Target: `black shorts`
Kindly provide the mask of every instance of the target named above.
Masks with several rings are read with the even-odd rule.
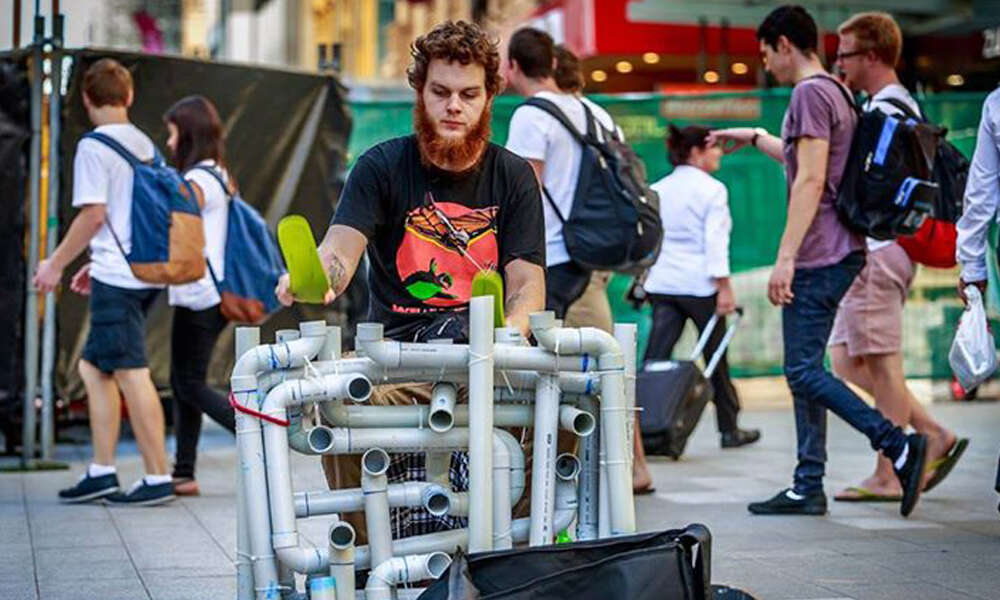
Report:
[[[92,278],[90,300],[90,330],[81,356],[101,371],[107,373],[122,369],[144,368],[148,366],[145,348],[145,319],[151,305],[159,293],[160,289],[130,289],[107,285]]]

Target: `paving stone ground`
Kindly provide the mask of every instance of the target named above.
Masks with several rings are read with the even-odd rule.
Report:
[[[910,519],[899,518],[897,505],[832,503],[827,517],[753,517],[746,512],[746,502],[765,498],[787,484],[794,462],[795,434],[789,409],[747,410],[743,425],[762,428],[765,438],[750,449],[720,451],[711,414],[704,417],[682,461],[652,459],[656,493],[636,499],[640,530],[671,528],[694,522],[706,523],[714,534],[713,580],[741,587],[766,600],[1000,599],[1000,516],[993,487],[1000,448],[1000,404],[937,404],[932,410],[941,420],[972,439],[971,448],[947,481],[923,499]],[[0,475],[0,600],[179,600],[235,597],[234,554],[235,542],[234,449],[231,435],[206,422],[198,469],[202,495],[154,508],[112,508],[100,505],[60,505],[55,493],[82,473],[90,453],[87,446],[59,446],[58,457],[71,463],[71,471]],[[871,469],[874,459],[865,439],[831,416],[827,494],[856,481]],[[294,483],[297,491],[324,487],[318,460],[295,456]],[[122,443],[118,471],[125,486],[141,474],[141,462],[132,442]],[[315,544],[323,539],[328,522],[319,518],[299,522],[305,537]]]

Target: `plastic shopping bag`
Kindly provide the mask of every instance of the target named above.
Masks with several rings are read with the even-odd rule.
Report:
[[[996,350],[993,338],[987,326],[986,314],[981,293],[976,287],[969,285],[965,290],[968,303],[960,318],[958,327],[949,354],[949,363],[954,374],[964,390],[969,390],[979,385],[993,373],[996,367]]]

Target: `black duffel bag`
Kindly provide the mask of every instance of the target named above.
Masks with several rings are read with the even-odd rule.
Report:
[[[682,529],[515,550],[490,552],[468,555],[458,554],[448,570],[419,596],[418,600],[694,600],[711,600],[710,578],[711,534],[705,525],[694,524]]]

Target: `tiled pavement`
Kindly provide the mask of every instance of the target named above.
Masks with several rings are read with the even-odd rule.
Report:
[[[719,451],[711,415],[705,415],[683,461],[653,460],[657,493],[636,500],[641,530],[673,527],[693,522],[707,523],[715,536],[713,579],[748,589],[761,599],[1000,599],[1000,516],[992,487],[1000,448],[1000,404],[961,405],[945,404],[933,407],[939,417],[973,439],[970,449],[948,481],[923,500],[909,520],[899,518],[896,505],[833,505],[826,518],[752,517],[745,510],[746,501],[765,498],[787,482],[794,460],[794,431],[789,410],[746,411],[744,424],[763,428],[764,440],[753,449]],[[89,450],[85,447],[60,446],[60,458],[72,461],[72,473],[0,474],[0,599],[82,600],[234,598],[234,570],[235,522],[232,437],[213,425],[207,425],[198,467],[203,496],[179,500],[165,507],[138,509],[59,505],[55,492],[81,473]],[[864,439],[835,418],[831,418],[828,494],[862,476],[874,461]],[[295,489],[318,489],[324,484],[317,460],[296,456],[294,474]],[[139,475],[142,465],[131,444],[123,444],[119,467],[125,486]],[[300,521],[304,535],[314,543],[324,538],[326,520]]]

